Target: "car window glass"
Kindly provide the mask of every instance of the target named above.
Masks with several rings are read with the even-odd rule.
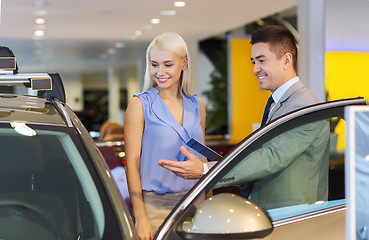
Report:
[[[104,225],[104,212],[102,207],[102,203],[92,178],[79,152],[76,148],[74,144],[69,136],[63,133],[54,133],[60,141],[72,165],[81,185],[83,191],[87,199],[91,206],[91,209],[94,215],[99,232],[101,237],[102,232]]]
[[[36,136],[24,136],[13,130],[9,124],[9,128],[0,128],[0,149],[1,153],[0,158],[0,192],[0,214],[2,218],[2,231],[6,231],[5,235],[18,236],[18,239],[25,239],[31,235],[41,239],[78,239],[82,237],[86,239],[101,239],[105,226],[105,218],[102,203],[93,180],[80,154],[67,133],[52,131],[36,130]],[[25,229],[20,229],[21,225]]]
[[[343,166],[344,146],[337,145],[337,134],[334,134],[335,121],[345,123],[341,118],[327,118],[322,120],[295,125],[292,129],[288,127],[281,131],[277,131],[270,140],[262,141],[254,146],[252,151],[246,154],[239,154],[237,159],[232,161],[238,163],[225,171],[225,175],[217,179],[216,184],[209,190],[214,194],[228,192],[247,197],[248,191],[252,188],[249,199],[269,212],[273,221],[342,204],[344,203],[344,171]]]
[[[304,109],[292,113],[278,119],[255,131],[238,144],[219,161],[191,190],[172,212],[162,226],[162,230],[158,236],[163,236],[165,231],[166,240],[178,235],[199,237],[201,233],[208,233],[210,221],[219,208],[228,209],[230,214],[226,214],[222,217],[217,217],[217,226],[222,226],[214,234],[231,231],[227,226],[242,219],[248,218],[252,222],[256,221],[250,213],[235,214],[234,207],[241,206],[229,198],[240,196],[246,201],[246,197],[241,191],[240,187],[244,185],[244,181],[256,182],[260,179],[266,181],[266,177],[256,178],[256,174],[268,176],[273,174],[278,179],[278,173],[268,159],[281,159],[280,163],[287,162],[282,153],[297,157],[309,146],[315,146],[318,151],[310,150],[305,160],[313,166],[315,162],[322,163],[324,171],[317,170],[314,177],[300,178],[292,182],[301,186],[302,191],[310,184],[320,182],[315,179],[321,179],[318,190],[308,191],[307,195],[316,196],[304,201],[293,190],[290,194],[292,202],[282,201],[274,206],[267,206],[263,198],[255,198],[255,192],[251,192],[251,200],[262,207],[276,226],[283,226],[299,219],[303,220],[321,216],[322,210],[326,213],[333,213],[344,210],[345,199],[344,178],[344,158],[345,122],[343,118],[344,111],[343,106],[336,106],[332,104],[332,107],[319,106],[314,109]],[[259,161],[250,161],[254,168],[269,166],[270,170],[269,175],[267,171],[248,169],[248,159],[257,156]],[[315,174],[306,167],[305,169],[291,172],[291,176],[298,177],[306,173]],[[271,189],[284,194],[286,189],[280,186]],[[333,140],[335,133],[339,134],[337,144]],[[281,164],[282,168],[291,165],[294,160],[286,164]],[[260,152],[263,147],[270,148],[265,153]],[[250,237],[247,231],[237,231],[245,233],[244,238]],[[275,151],[278,146],[283,147],[282,151]],[[201,219],[201,227],[194,223]],[[266,196],[265,200],[272,199]],[[224,199],[228,199],[225,203]]]

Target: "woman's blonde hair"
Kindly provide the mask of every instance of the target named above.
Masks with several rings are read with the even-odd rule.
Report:
[[[188,97],[192,97],[191,82],[191,71],[190,58],[188,53],[187,44],[180,35],[174,32],[164,32],[156,37],[149,45],[146,51],[146,69],[144,79],[144,91],[150,90],[156,84],[152,78],[150,73],[151,61],[150,53],[152,48],[156,46],[157,47],[163,50],[169,51],[179,56],[187,59],[187,68],[183,69],[181,74],[178,92],[180,95],[182,92]]]

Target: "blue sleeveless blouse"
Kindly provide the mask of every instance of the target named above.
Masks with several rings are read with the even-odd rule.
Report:
[[[159,194],[174,193],[185,193],[191,189],[197,180],[186,180],[176,176],[175,174],[159,165],[158,162],[160,159],[164,159],[180,161],[186,161],[187,159],[180,151],[180,146],[184,146],[192,153],[204,161],[204,157],[200,154],[188,147],[186,144],[192,137],[200,142],[204,143],[202,127],[200,123],[201,119],[198,99],[196,95],[189,98],[182,94],[183,104],[183,126],[179,125],[174,117],[158,94],[160,92],[154,87],[148,91],[139,94],[135,94],[141,101],[143,108],[145,122],[145,126],[142,138],[142,143],[140,165],[140,174],[143,191],[152,191]]]

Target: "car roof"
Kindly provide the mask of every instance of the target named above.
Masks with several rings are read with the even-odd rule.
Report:
[[[16,85],[31,88],[32,93],[37,93],[37,96],[29,96],[1,93],[1,91],[5,89],[0,88],[0,122],[12,122],[16,121],[21,122],[42,124],[61,125],[66,126],[68,119],[65,119],[65,114],[61,109],[59,113],[56,107],[59,109],[59,104],[63,104],[66,102],[64,86],[58,73],[18,73],[18,67],[16,58],[11,50],[5,46],[0,46],[0,86],[4,86],[11,87]]]
[[[57,111],[53,105],[47,100],[43,98],[36,97],[30,96],[21,96],[9,94],[0,94],[0,122],[9,122],[18,121],[22,122],[42,124],[61,125],[66,126],[65,122],[61,116]]]

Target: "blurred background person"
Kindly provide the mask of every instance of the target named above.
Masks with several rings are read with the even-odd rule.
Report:
[[[100,130],[99,141],[113,141],[124,140],[124,137],[123,128],[120,124],[113,122],[106,122],[101,126]]]

